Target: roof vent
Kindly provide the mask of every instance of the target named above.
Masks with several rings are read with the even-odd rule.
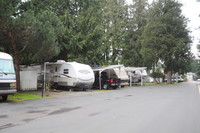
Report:
[[[63,60],[57,60],[57,63],[65,63],[65,61]]]

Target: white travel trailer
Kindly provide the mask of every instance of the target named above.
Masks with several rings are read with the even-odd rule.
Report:
[[[13,61],[12,57],[8,54],[6,53],[0,52],[0,97],[1,95],[3,100],[7,100],[8,95],[13,94],[17,93],[16,92],[16,81],[15,72],[14,68]]]
[[[90,66],[88,65],[75,62],[66,62],[62,60],[58,60],[57,62],[53,63],[46,62],[44,66],[44,72],[45,70],[44,79],[45,82],[46,78],[51,77],[51,81],[53,81],[54,86],[62,86],[72,88],[80,88],[85,90],[91,88],[94,82],[94,74]],[[46,76],[46,75],[50,75],[51,76]]]

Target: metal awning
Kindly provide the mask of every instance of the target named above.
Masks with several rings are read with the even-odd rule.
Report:
[[[125,67],[125,71],[134,71],[138,70],[142,71],[147,69],[147,67]]]
[[[111,69],[125,67],[122,65],[108,65],[110,66],[106,66],[96,67],[92,67],[93,71],[101,71],[101,72],[105,70]]]

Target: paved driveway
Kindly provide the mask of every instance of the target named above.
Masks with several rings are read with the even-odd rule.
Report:
[[[90,92],[74,92],[69,95],[63,95],[59,97],[48,99],[31,100],[18,103],[10,103],[0,104],[0,132],[5,133],[21,132],[30,133],[108,133],[200,133],[200,100],[198,87],[196,83],[184,83],[177,86],[148,86],[128,88],[124,88],[117,90]]]

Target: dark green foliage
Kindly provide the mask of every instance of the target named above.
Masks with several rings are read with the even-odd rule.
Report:
[[[156,78],[163,78],[164,80],[165,76],[163,73],[159,72],[154,72],[150,74],[151,77]]]
[[[101,8],[102,10],[101,3],[104,1],[98,0],[89,0],[85,1],[79,0],[74,1],[54,0],[55,4],[51,6],[54,12],[57,14],[64,25],[65,33],[59,40],[59,42],[61,50],[59,54],[54,60],[61,59],[63,59],[69,61],[77,61],[92,64],[100,62],[101,58],[101,54],[99,48],[101,46],[102,42],[102,37],[103,31],[101,23],[102,21],[102,16]]]
[[[170,72],[184,72],[185,68],[189,65],[191,57],[192,57],[190,51],[190,44],[191,42],[188,29],[186,27],[187,22],[185,18],[181,14],[181,4],[172,0],[160,0],[157,2],[153,3],[152,7],[149,12],[148,17],[148,23],[145,27],[145,29],[142,36],[142,44],[143,46],[141,50],[144,59],[144,63],[148,66],[154,66],[160,59],[163,63],[166,72],[172,71]]]
[[[123,48],[122,61],[125,65],[132,66],[144,66],[143,59],[141,52],[141,47],[142,49],[141,42],[141,36],[142,34],[147,21],[147,11],[148,5],[147,0],[133,0],[133,5],[131,5],[129,6],[129,10],[128,23],[126,24],[127,28],[126,34],[125,45]]]
[[[78,10],[76,10],[72,13],[74,14],[70,14],[71,20],[69,17],[70,22],[66,21],[67,26],[66,27],[66,32],[64,40],[66,52],[68,60],[72,61],[75,60],[80,62],[84,62],[90,64],[99,63],[100,58],[101,58],[100,54],[100,49],[102,42],[102,37],[103,31],[101,23],[102,22],[101,18],[102,12],[98,9],[102,9],[101,4],[102,1],[97,0],[93,1],[89,0],[84,2],[80,0],[80,1],[73,4],[74,8]]]
[[[122,53],[122,49],[125,44],[126,28],[127,21],[128,17],[127,14],[128,8],[125,4],[124,6],[125,1],[123,0],[107,0],[104,6],[103,11],[103,25],[104,31],[102,48],[102,53],[105,59],[105,62],[107,62],[110,64],[116,64],[120,62]]]
[[[48,61],[58,54],[60,50],[60,48],[58,44],[58,38],[62,36],[64,32],[64,28],[61,22],[57,16],[52,12],[47,10],[48,11],[43,11],[43,12],[35,16],[35,22],[34,22],[32,27],[34,33],[33,33],[25,52],[24,53],[22,56],[22,59],[24,59],[22,63],[24,64],[31,63],[41,63],[47,61]]]
[[[9,42],[6,38],[6,32],[8,29],[12,29],[13,28],[12,24],[13,24],[12,20],[14,19],[12,18],[17,11],[17,6],[20,2],[20,0],[9,0],[11,1],[5,0],[0,0],[0,46],[1,50],[6,52],[11,53],[12,49],[8,46]]]
[[[32,63],[35,62],[45,61],[49,60],[58,53],[57,40],[58,36],[64,32],[60,29],[63,29],[62,25],[60,21],[55,14],[50,11],[44,11],[37,14],[31,9],[26,10],[22,10],[23,5],[24,3],[16,0],[14,1],[1,0],[0,3],[1,7],[0,18],[0,48],[6,52],[11,53],[14,57],[16,72],[17,86],[17,90],[21,89],[20,88],[20,73],[19,75],[20,68],[19,66],[22,60],[26,65],[28,61]]]
[[[158,61],[161,60],[166,71],[181,72],[185,72],[191,56],[190,49],[190,38],[188,35],[188,31],[186,28],[186,19],[181,15],[180,4],[172,0],[160,0],[152,4],[149,10],[148,0],[133,0],[133,5],[126,5],[124,0],[42,0],[30,0],[22,3],[20,0],[0,0],[0,49],[13,54],[13,49],[10,44],[10,42],[5,31],[11,31],[17,47],[16,50],[21,53],[20,55],[20,59],[23,64],[40,63],[47,61],[54,61],[61,59],[68,61],[76,61],[88,64],[116,64],[120,63],[129,66],[146,66],[150,69],[157,64]]]
[[[200,60],[196,59],[193,59],[190,66],[190,70],[189,68],[190,71],[196,73],[200,78]]]

